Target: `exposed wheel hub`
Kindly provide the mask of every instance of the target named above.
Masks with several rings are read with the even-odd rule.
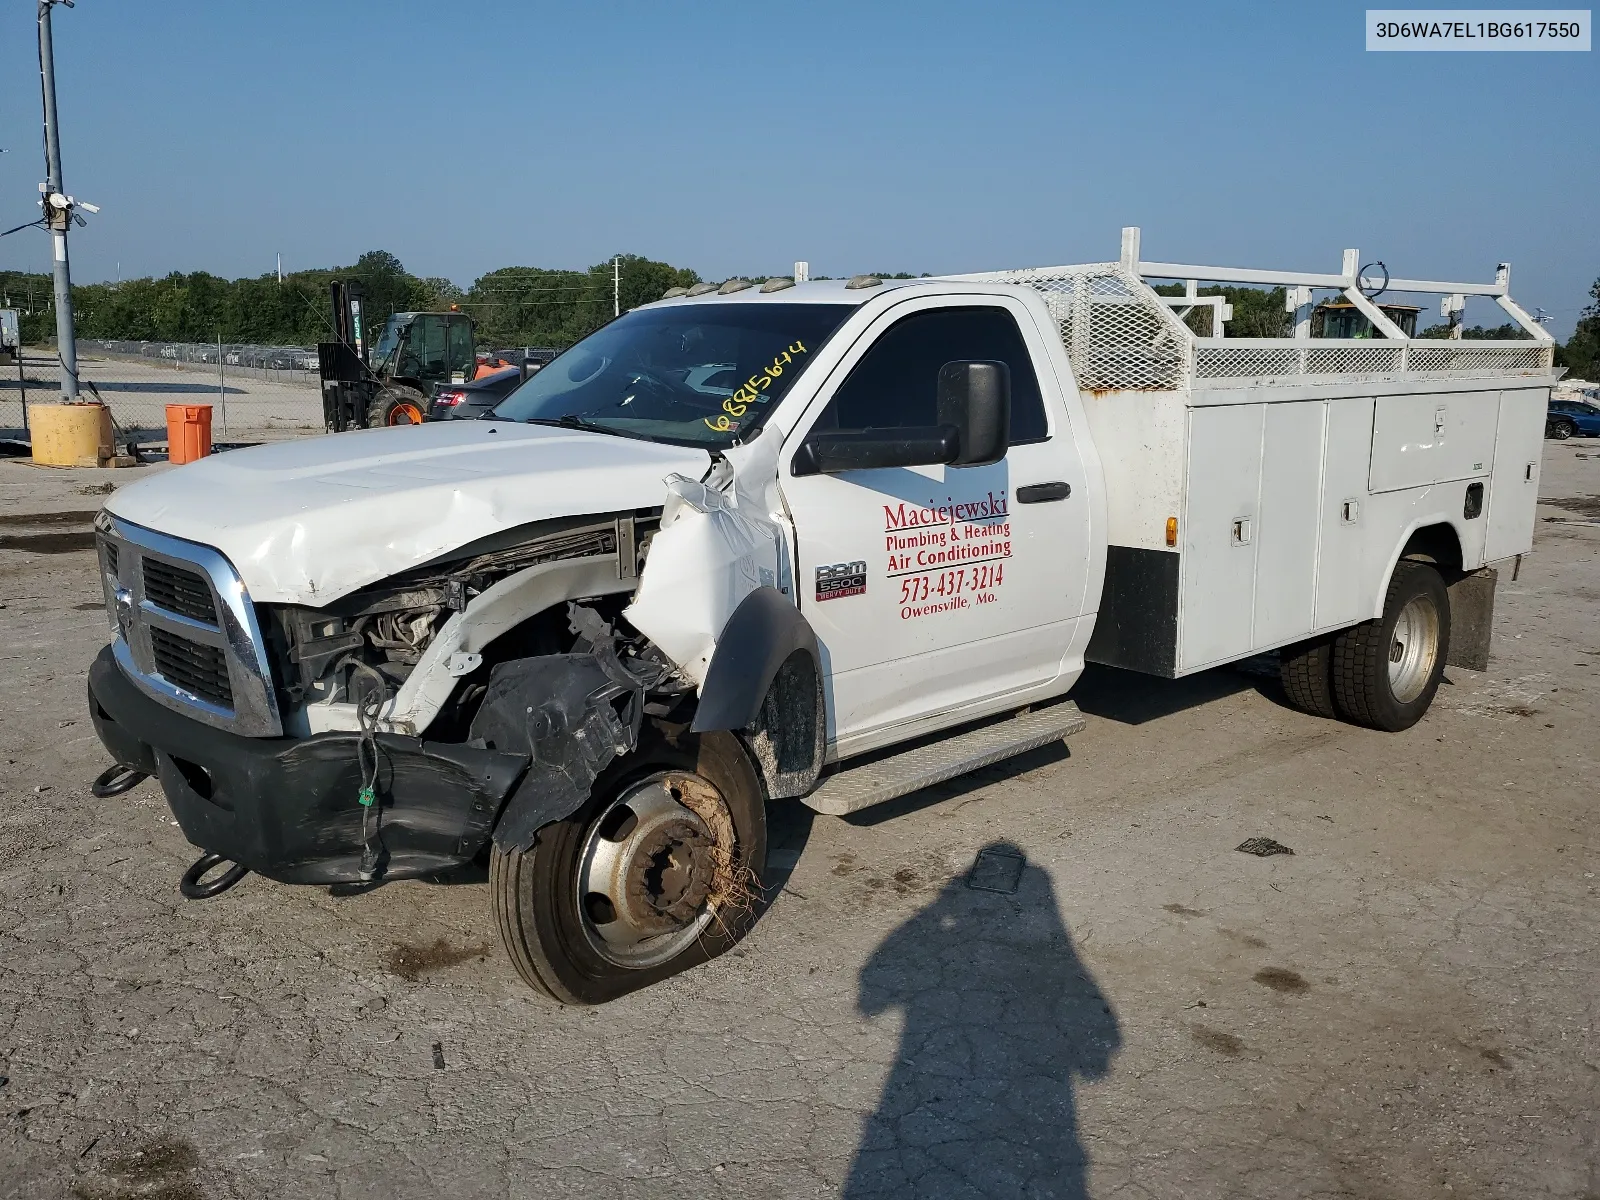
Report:
[[[1390,687],[1395,699],[1402,703],[1409,703],[1421,695],[1433,673],[1439,652],[1440,630],[1439,614],[1427,596],[1415,596],[1405,605],[1397,616],[1391,637],[1388,668]]]
[[[717,872],[717,825],[731,830],[721,797],[703,781],[690,776],[665,775],[639,783],[624,791],[589,825],[577,879],[579,908],[591,946],[613,963],[644,968],[674,957],[699,934],[714,913],[711,903]],[[710,824],[696,809],[709,807]],[[697,807],[691,809],[684,799],[691,798]]]
[[[662,931],[682,925],[693,919],[709,894],[713,867],[709,853],[709,841],[696,819],[691,821],[673,821],[659,828],[635,850],[630,861],[626,881],[628,909],[646,919],[653,913],[661,919]]]

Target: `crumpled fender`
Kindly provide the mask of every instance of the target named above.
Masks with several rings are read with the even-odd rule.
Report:
[[[696,685],[704,685],[718,639],[744,599],[759,588],[790,592],[787,548],[781,525],[769,512],[763,482],[775,473],[780,438],[772,432],[748,445],[731,449],[704,483],[675,474],[665,477],[667,492],[659,530],[652,539],[633,602],[623,615],[655,644]]]
[[[634,602],[623,615],[699,687],[699,700],[692,726],[694,732],[737,731],[756,760],[772,798],[802,795],[815,785],[825,757],[826,723],[822,662],[816,635],[795,602],[787,527],[775,485],[780,436],[770,431],[746,445],[730,448],[705,482],[668,477],[669,498],[643,570]]]

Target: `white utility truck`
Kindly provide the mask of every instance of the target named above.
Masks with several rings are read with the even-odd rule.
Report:
[[[1553,342],[1510,298],[1507,267],[1488,285],[1388,279],[1392,292],[1493,298],[1527,333],[1526,341],[1409,340],[1377,304],[1353,250],[1335,275],[1141,262],[1137,230],[1126,230],[1119,262],[918,280],[701,285],[625,314],[562,354],[484,420],[348,433],[218,455],[118,491],[99,518],[99,549],[113,638],[89,672],[90,712],[115,763],[95,785],[109,796],[156,775],[188,840],[206,852],[182,878],[186,896],[216,895],[250,869],[287,883],[375,883],[487,863],[494,911],[510,956],[530,985],[566,1003],[601,1002],[705,960],[739,939],[761,905],[767,804],[795,798],[826,814],[845,814],[1066,736],[1082,725],[1068,694],[1088,660],[1172,678],[1277,649],[1288,700],[1309,712],[1398,732],[1422,717],[1446,664],[1486,666],[1496,562],[1530,548]],[[1216,296],[1157,294],[1149,279],[1285,286],[1294,315],[1279,338],[1222,337],[1227,305]],[[1369,319],[1373,337],[1312,338],[1314,289],[1337,294]],[[1212,336],[1197,336],[1184,316],[1208,308]]]

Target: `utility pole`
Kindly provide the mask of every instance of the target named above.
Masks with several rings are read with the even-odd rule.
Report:
[[[72,199],[64,193],[54,72],[51,15],[52,8],[57,2],[73,7],[73,0],[38,0],[38,34],[43,106],[47,176],[41,202],[54,247],[53,261],[58,353],[61,369],[61,393],[64,400],[77,400],[79,393],[78,373],[67,242],[67,232],[74,218]]]
[[[614,317],[620,315],[620,256],[614,256]]]

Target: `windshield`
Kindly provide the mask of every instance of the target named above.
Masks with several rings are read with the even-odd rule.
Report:
[[[370,357],[376,368],[380,368],[393,353],[397,346],[402,332],[411,314],[393,314],[387,320],[377,343]]]
[[[614,321],[572,347],[531,378],[495,409],[499,419],[561,423],[672,443],[723,448],[751,435],[830,335],[855,308],[849,305],[754,303],[698,304],[635,311]]]

